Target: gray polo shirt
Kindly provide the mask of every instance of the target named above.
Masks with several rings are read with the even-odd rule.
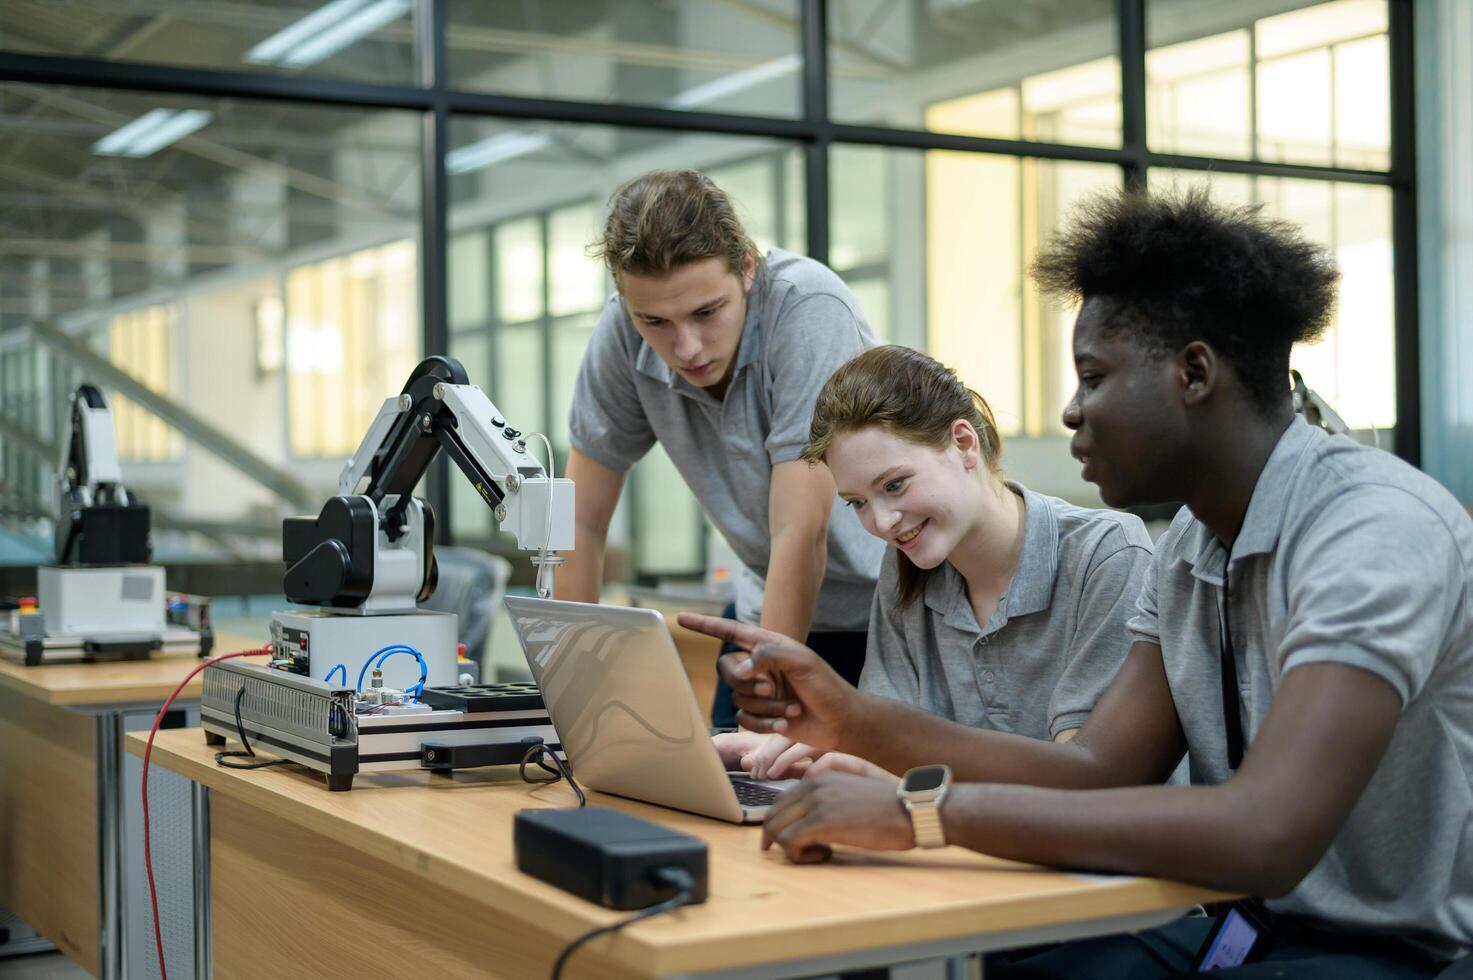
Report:
[[[961,574],[945,562],[925,582],[923,594],[902,611],[897,604],[897,562],[909,561],[892,548],[884,561],[873,608],[861,689],[910,704],[967,725],[1047,740],[1082,724],[1121,666],[1131,644],[1126,626],[1151,557],[1151,541],[1141,521],[1131,514],[1081,508],[1009,483],[1024,496],[1026,511],[1022,550],[1012,582],[985,626],[978,625]]]
[[[1445,956],[1473,944],[1473,602],[1473,519],[1436,481],[1389,454],[1326,434],[1295,417],[1273,450],[1258,480],[1232,553],[1230,618],[1247,746],[1261,727],[1284,675],[1298,665],[1327,662],[1353,665],[1382,677],[1403,699],[1402,713],[1381,763],[1325,856],[1291,894],[1269,904],[1278,912],[1316,917],[1338,928],[1399,933]],[[1130,627],[1136,639],[1159,643],[1197,781],[1220,784],[1229,778],[1221,689],[1219,608],[1226,551],[1212,533],[1184,508],[1161,540]]]
[[[745,568],[736,576],[738,619],[757,623],[770,553],[769,493],[774,465],[797,459],[808,438],[813,407],[821,387],[839,366],[874,343],[856,298],[832,270],[810,259],[773,249],[751,290],[733,375],[723,400],[687,382],[644,343],[617,295],[605,305],[579,371],[569,420],[571,444],[586,456],[613,470],[625,472],[658,441]],[[864,630],[884,545],[864,531],[853,513],[836,495],[829,523],[827,565],[812,623],[814,631]]]

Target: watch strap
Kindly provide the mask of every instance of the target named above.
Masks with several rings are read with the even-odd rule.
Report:
[[[935,848],[947,845],[940,814],[940,798],[922,803],[906,802],[906,807],[909,812],[916,843],[920,848]]]

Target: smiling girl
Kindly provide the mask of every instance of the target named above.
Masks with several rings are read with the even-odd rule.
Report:
[[[1151,554],[1150,540],[1139,518],[1124,513],[1081,508],[1003,478],[1000,468],[1002,440],[988,405],[949,369],[920,351],[887,345],[858,354],[830,377],[817,398],[804,460],[828,465],[841,496],[867,531],[888,544],[872,609],[861,691],[905,702],[966,725],[1057,741],[1073,737],[1118,669],[1129,644],[1126,626]],[[817,753],[782,737],[736,733],[715,739],[723,757],[764,779],[805,769]],[[811,770],[835,768],[875,775],[875,766],[831,752]]]

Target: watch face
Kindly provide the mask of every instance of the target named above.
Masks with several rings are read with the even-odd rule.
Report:
[[[911,769],[905,776],[903,790],[908,793],[923,792],[934,790],[940,787],[945,780],[947,773],[946,767],[941,765],[932,765]]]

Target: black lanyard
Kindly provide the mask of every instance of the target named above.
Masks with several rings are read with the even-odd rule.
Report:
[[[1222,643],[1220,651],[1222,694],[1229,771],[1235,771],[1241,766],[1244,750],[1244,738],[1241,717],[1241,698],[1230,624],[1230,578],[1232,550],[1229,546],[1223,572],[1222,606],[1220,614],[1222,633]]]

